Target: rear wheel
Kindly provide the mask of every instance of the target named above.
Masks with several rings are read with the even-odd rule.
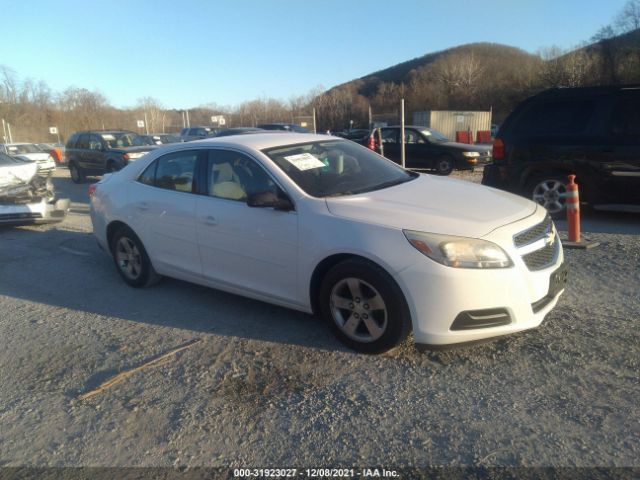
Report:
[[[111,252],[118,272],[126,283],[133,287],[142,287],[149,286],[159,281],[161,277],[156,273],[151,263],[147,253],[142,243],[132,230],[127,227],[121,227],[113,236],[111,243]]]
[[[75,162],[74,162],[70,164],[69,165],[70,175],[73,182],[78,184],[84,182],[86,177],[85,176],[81,169],[79,168]]]
[[[319,297],[320,311],[334,333],[343,343],[355,350],[366,353],[381,353],[392,349],[404,340],[410,331],[411,322],[406,303],[400,289],[392,278],[379,267],[362,260],[348,260],[333,267],[324,278]]]
[[[115,162],[111,161],[107,164],[106,172],[109,173],[114,173],[120,170],[120,168]]]
[[[555,217],[560,217],[565,213],[566,207],[566,198],[568,178],[561,175],[545,175],[543,176],[536,176],[529,180],[527,189],[529,196],[532,200],[546,208],[551,215]]]

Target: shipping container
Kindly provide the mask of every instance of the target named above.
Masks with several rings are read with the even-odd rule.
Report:
[[[422,111],[413,113],[413,124],[435,129],[439,131],[452,141],[455,141],[457,131],[471,131],[474,139],[477,138],[477,131],[491,131],[491,125],[492,111]]]

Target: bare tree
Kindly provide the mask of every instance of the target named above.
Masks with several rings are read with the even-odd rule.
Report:
[[[623,33],[638,29],[640,28],[640,0],[628,0],[626,4],[623,7],[621,11],[617,16],[615,20],[615,26]]]

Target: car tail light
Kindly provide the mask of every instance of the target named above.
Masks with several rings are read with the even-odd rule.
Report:
[[[495,138],[493,144],[493,153],[492,151],[493,160],[501,161],[504,160],[505,156],[505,146],[503,140],[499,138]]]
[[[130,155],[127,153],[126,152],[123,156],[124,160],[126,161],[130,160]]]
[[[63,159],[62,150],[57,147],[50,150],[50,154],[53,158],[57,164],[63,163],[62,162],[62,157]]]
[[[92,197],[95,193],[97,188],[97,184],[90,184],[88,188],[88,193],[89,197]]]
[[[367,147],[372,150],[375,151],[376,151],[376,144],[375,139],[373,133],[369,138],[368,140]]]

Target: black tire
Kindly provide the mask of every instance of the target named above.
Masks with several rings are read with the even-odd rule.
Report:
[[[394,280],[381,268],[367,261],[356,259],[351,259],[340,263],[330,269],[324,278],[319,292],[319,309],[322,316],[338,339],[353,350],[370,354],[383,353],[399,345],[409,334],[411,327],[411,320],[409,310],[401,290]],[[356,289],[353,282],[359,282]]]
[[[74,183],[78,184],[83,183],[86,179],[84,172],[79,168],[75,162],[71,162],[69,165],[69,169],[71,178]]]
[[[527,197],[546,208],[553,218],[563,218],[566,214],[566,200],[563,196],[567,191],[568,177],[565,175],[557,174],[537,174],[528,179],[525,190]]]
[[[126,283],[133,287],[137,288],[150,286],[158,282],[162,278],[156,272],[151,263],[147,253],[142,243],[135,233],[128,227],[123,226],[116,231],[111,240],[110,248],[115,265],[118,272]]]
[[[438,175],[446,176],[451,174],[454,168],[455,164],[454,159],[449,155],[444,154],[438,157],[435,164],[435,170]]]

